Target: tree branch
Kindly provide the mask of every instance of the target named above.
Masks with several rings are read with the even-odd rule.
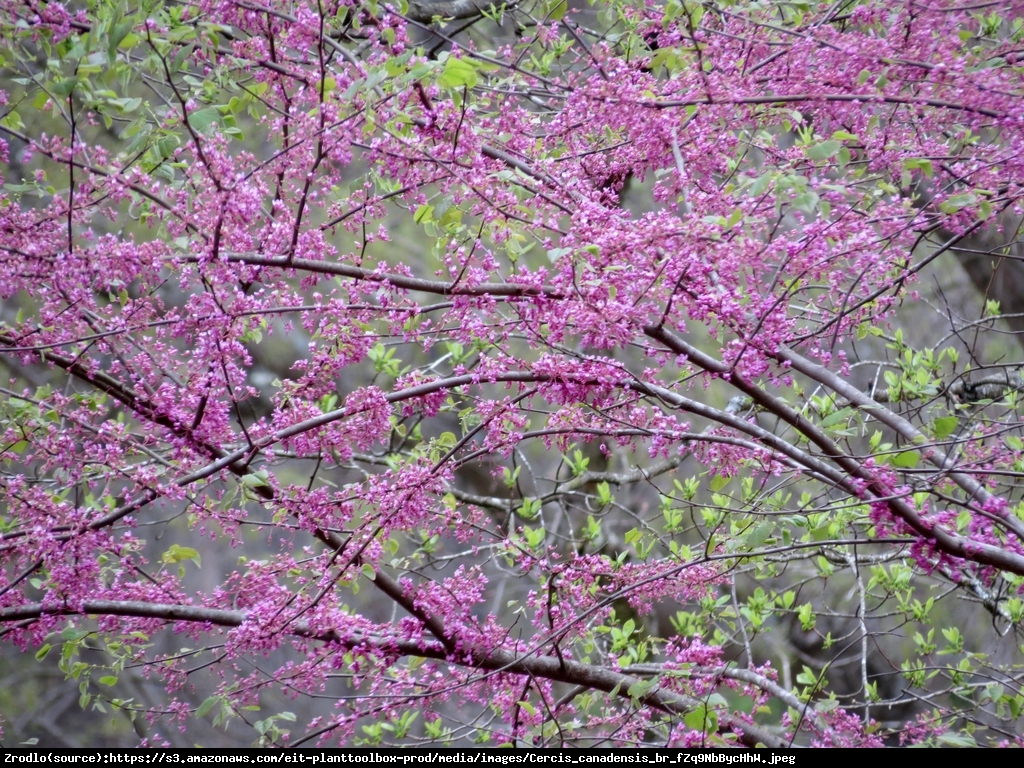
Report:
[[[341,645],[348,648],[371,646],[385,652],[397,652],[401,655],[425,657],[479,670],[532,676],[614,694],[625,699],[633,698],[628,691],[643,678],[554,656],[517,656],[504,652],[484,652],[473,649],[462,649],[456,654],[440,645],[424,644],[358,632],[347,635],[340,631],[315,632],[302,621],[281,629],[291,635]],[[137,617],[210,624],[222,627],[240,627],[249,620],[249,613],[195,606],[128,601],[86,600],[76,606],[46,605],[36,603],[0,608],[0,622],[5,623],[37,618],[44,615],[85,615]],[[738,735],[741,742],[750,747],[761,745],[776,748],[789,746],[788,740],[728,713],[721,713],[719,721]],[[671,715],[683,715],[700,706],[700,700],[657,687],[636,697],[638,702]],[[375,582],[384,577],[389,583],[384,591],[402,601],[400,586],[378,571]]]

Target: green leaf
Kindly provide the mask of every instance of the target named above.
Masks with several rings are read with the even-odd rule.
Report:
[[[376,578],[376,573],[372,565],[365,563],[361,566],[361,571],[364,576],[373,582]]]
[[[772,523],[762,523],[753,530],[746,538],[747,546],[751,549],[756,549],[762,546],[770,536],[776,526]]]
[[[253,488],[267,486],[269,477],[267,470],[260,470],[256,472],[244,475],[240,478],[240,482],[243,486]]]
[[[912,468],[917,466],[921,455],[919,451],[913,450],[909,451],[905,451],[892,458],[891,465],[902,468]]]
[[[195,549],[188,547],[182,547],[174,543],[162,556],[162,561],[166,564],[178,563],[187,560],[191,560],[199,564],[200,558],[199,553]]]
[[[795,197],[792,204],[798,210],[808,214],[813,214],[817,206],[820,198],[815,192],[808,190]]]
[[[978,745],[972,736],[965,734],[946,733],[938,736],[937,741],[941,744],[953,747],[968,748],[972,748]]]
[[[0,126],[15,130],[22,130],[25,126],[18,112],[13,110],[12,110],[0,119]]]
[[[716,733],[718,725],[718,717],[716,713],[708,709],[705,705],[701,706],[684,716],[684,721],[687,726],[693,730],[708,733]]]
[[[808,666],[804,665],[801,673],[798,674],[796,678],[797,683],[804,685],[813,686],[817,684],[817,676]]]
[[[767,172],[756,179],[750,187],[749,190],[751,196],[758,197],[764,194],[768,189],[774,178],[774,172]]]
[[[117,48],[125,41],[134,24],[132,21],[123,21],[114,25],[108,35],[108,53],[111,60],[115,57]]]
[[[943,213],[952,214],[956,213],[962,209],[978,202],[978,197],[972,193],[963,193],[952,195],[940,204],[940,209]]]
[[[826,160],[836,155],[842,147],[841,142],[836,140],[829,140],[804,148],[804,152],[807,157],[812,160]]]
[[[160,158],[165,159],[169,158],[173,155],[174,151],[179,145],[179,141],[178,136],[170,135],[162,137],[156,144],[156,148]]]
[[[67,97],[73,92],[79,81],[78,77],[71,77],[55,83],[52,87],[53,92],[60,96]]]
[[[81,630],[73,626],[69,625],[62,630],[60,636],[62,641],[66,643],[74,643],[91,634],[88,630]]]
[[[811,533],[811,539],[816,542],[825,541],[831,538],[831,532],[829,523],[815,528]]]
[[[729,476],[717,475],[710,481],[710,489],[714,492],[718,492],[728,485],[731,479]]]
[[[644,696],[653,688],[657,686],[658,682],[656,679],[642,679],[632,684],[627,691],[627,695],[633,699],[638,699]]]
[[[207,131],[215,122],[223,124],[223,120],[220,111],[212,107],[199,110],[189,115],[188,121],[190,126],[196,131],[202,133]]]
[[[203,701],[196,711],[195,716],[198,718],[202,718],[209,714],[220,699],[215,696],[210,696]]]
[[[916,169],[921,171],[926,178],[932,178],[934,175],[934,168],[931,160],[926,158],[908,158],[903,161],[903,167],[908,170],[912,170]]]
[[[478,81],[477,71],[472,64],[464,59],[449,57],[445,62],[444,70],[437,80],[438,85],[448,88],[474,87]]]
[[[939,417],[932,422],[931,427],[933,434],[940,439],[950,436],[957,428],[959,420],[956,416]]]
[[[572,253],[573,249],[571,248],[556,248],[547,250],[547,258],[553,263],[557,262],[559,258]]]
[[[826,417],[820,422],[820,426],[824,428],[830,427],[848,420],[854,414],[854,409],[848,407],[840,410]]]

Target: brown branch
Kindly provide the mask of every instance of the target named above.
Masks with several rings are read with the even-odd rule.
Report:
[[[519,656],[501,651],[486,652],[473,649],[461,649],[457,655],[440,645],[398,640],[393,638],[358,632],[347,636],[336,630],[316,632],[302,621],[280,629],[294,636],[355,648],[371,646],[386,652],[430,658],[473,669],[537,677],[613,694],[624,699],[633,699],[628,690],[644,678],[553,656]],[[60,605],[27,604],[0,609],[0,623],[16,622],[48,615],[90,615],[136,617],[211,624],[222,627],[240,627],[250,619],[246,612],[195,606],[132,601],[86,600],[76,606]],[[776,748],[788,746],[788,740],[724,711],[719,717],[722,724],[736,733],[743,744],[750,747],[761,745]],[[636,697],[636,701],[671,715],[684,715],[702,705],[697,699],[656,687]],[[382,573],[377,572],[375,584],[384,578],[388,585],[385,589],[401,588]]]
[[[516,297],[542,296],[552,299],[564,298],[563,294],[550,287],[538,289],[513,283],[483,283],[472,287],[454,286],[449,282],[436,281],[365,269],[345,264],[309,260],[241,253],[232,253],[225,256],[228,262],[295,270],[346,277],[393,286],[398,288],[448,296],[454,295]],[[187,257],[181,261],[188,263],[199,263],[199,257]]]
[[[900,498],[894,497],[891,490],[880,484],[876,477],[852,456],[844,452],[828,435],[783,401],[751,383],[723,362],[710,357],[660,325],[644,327],[646,335],[660,342],[675,353],[686,355],[691,362],[708,372],[727,377],[730,384],[751,398],[753,402],[783,420],[818,446],[840,471],[830,467],[825,477],[838,476],[837,486],[856,497],[863,495],[854,485],[854,479],[863,480],[867,485],[866,491],[883,500],[889,510],[942,552],[968,561],[991,566],[1018,575],[1024,575],[1024,556],[989,544],[969,540],[951,533],[942,527],[924,520],[916,509]],[[869,409],[874,417],[902,434],[903,422],[916,434],[916,430],[900,417],[871,400],[866,395],[825,369],[823,374],[808,361],[799,364],[792,362],[800,357],[788,350],[778,352],[779,359],[791,362],[794,368],[829,386],[853,403]]]
[[[1002,113],[986,108],[960,104],[937,99],[891,96],[880,94],[780,94],[774,95],[739,97],[724,96],[720,98],[707,97],[681,100],[647,101],[639,102],[640,106],[656,108],[687,107],[707,104],[732,105],[782,104],[805,102],[857,102],[865,104],[880,103],[928,106],[974,113],[995,118],[1006,117]]]
[[[791,364],[793,369],[826,386],[849,401],[852,406],[869,411],[871,416],[897,433],[912,445],[921,445],[921,455],[936,468],[943,471],[966,495],[968,500],[983,504],[992,499],[992,494],[979,482],[969,475],[956,470],[956,462],[944,453],[938,446],[928,443],[927,438],[911,423],[895,412],[881,405],[837,374],[784,346],[780,346],[777,351],[778,360]],[[1008,515],[999,522],[1014,533],[1024,542],[1024,523],[1012,515]],[[1006,384],[1010,385],[1010,376],[1006,375]]]
[[[447,19],[458,20],[480,15],[484,12],[503,5],[506,10],[516,7],[516,2],[501,3],[490,0],[411,0],[408,4],[408,10],[405,15],[408,19],[421,23],[428,24],[436,17]]]

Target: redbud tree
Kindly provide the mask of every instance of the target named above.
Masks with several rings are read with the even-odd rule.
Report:
[[[1024,182],[1024,2],[619,0],[576,8],[562,1],[202,0],[197,2],[4,0],[0,8],[0,145],[7,183],[0,197],[0,632],[5,663],[53,671],[85,710],[129,724],[124,744],[613,746],[843,746],[1020,743],[1024,569],[1019,350],[991,300],[972,314],[952,306],[933,283],[958,265],[954,254],[986,231],[1014,241]],[[2,711],[12,746],[18,712]]]

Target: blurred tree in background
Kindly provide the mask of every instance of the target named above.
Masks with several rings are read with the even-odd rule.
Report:
[[[561,1],[204,0],[200,2],[4,0],[0,8],[0,153],[6,165],[0,208],[0,706],[5,744],[125,745],[862,746],[1021,743],[1024,597],[1024,434],[1020,419],[1024,280],[1017,241],[1024,179],[1024,2],[642,2],[621,0],[576,8]]]

